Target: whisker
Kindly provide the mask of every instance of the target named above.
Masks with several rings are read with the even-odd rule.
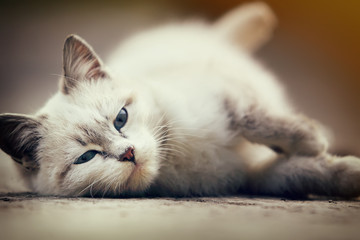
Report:
[[[90,188],[90,192],[88,192],[92,195],[90,196],[93,197],[92,193],[92,189],[94,185],[101,181],[105,179],[106,176],[103,177],[99,179],[95,179],[87,186],[81,191],[79,192],[79,196],[82,192],[86,191],[86,189]]]

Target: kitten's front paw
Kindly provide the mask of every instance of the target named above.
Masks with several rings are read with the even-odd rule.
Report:
[[[323,130],[320,125],[313,121],[308,120],[305,124],[301,124],[300,127],[294,134],[291,145],[290,150],[292,155],[309,156],[317,156],[327,151],[329,143]]]
[[[328,146],[327,142],[325,138],[317,137],[314,137],[310,138],[306,138],[303,140],[298,141],[294,143],[294,146],[291,152],[295,155],[306,156],[317,156],[325,152],[326,152]]]

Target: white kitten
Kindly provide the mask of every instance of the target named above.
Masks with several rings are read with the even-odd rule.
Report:
[[[36,115],[0,114],[0,145],[2,150],[11,156],[17,162],[34,191],[39,193],[72,196],[133,196],[146,195],[169,196],[201,196],[248,193],[295,197],[303,197],[309,194],[332,195],[344,197],[355,197],[360,195],[360,160],[354,157],[339,158],[326,154],[327,142],[317,123],[293,111],[276,79],[251,58],[251,53],[260,47],[271,35],[276,19],[265,4],[253,3],[233,10],[215,23],[192,22],[169,25],[136,35],[120,46],[113,54],[107,66],[114,72],[108,71],[89,45],[78,36],[72,35],[66,39],[63,54],[64,75],[61,79],[59,90]],[[262,161],[255,168],[252,163]]]

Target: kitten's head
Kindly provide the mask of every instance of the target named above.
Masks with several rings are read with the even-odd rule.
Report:
[[[69,36],[64,44],[63,61],[64,74],[61,79],[59,92],[34,116],[14,114],[0,114],[0,148],[12,157],[27,173],[30,182],[35,191],[44,194],[71,195],[79,196],[84,195],[117,195],[142,192],[147,189],[157,174],[161,152],[160,147],[164,132],[158,121],[156,109],[147,92],[142,90],[140,86],[129,85],[125,79],[114,81],[105,69],[101,61],[87,43],[77,36]]]

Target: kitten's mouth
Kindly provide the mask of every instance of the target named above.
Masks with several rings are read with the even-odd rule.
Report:
[[[134,186],[133,184],[137,185],[138,184],[140,179],[138,178],[142,175],[143,165],[144,164],[138,163],[133,165],[130,173],[128,177],[126,182],[127,188],[131,188],[130,189],[134,188]]]

